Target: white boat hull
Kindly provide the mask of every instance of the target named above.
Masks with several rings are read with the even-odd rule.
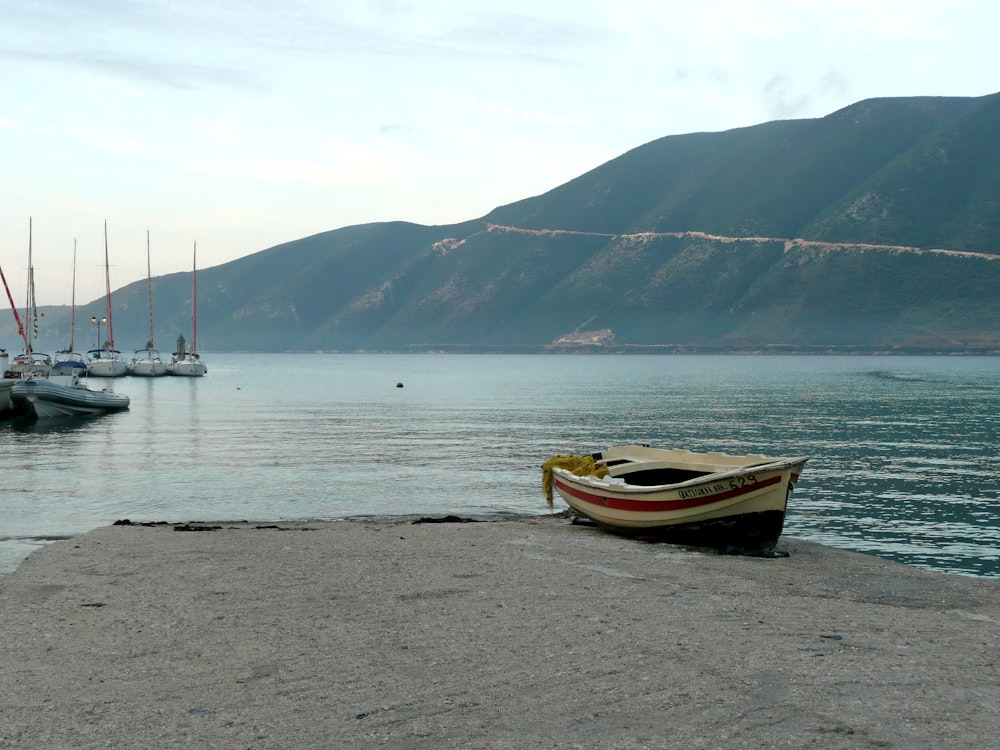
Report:
[[[168,374],[168,366],[159,356],[156,350],[148,349],[146,350],[137,350],[136,355],[128,365],[127,374],[131,376],[148,377],[153,377],[164,376]]]
[[[200,360],[189,358],[172,362],[168,368],[168,374],[175,376],[196,377],[200,377],[206,374],[207,368]]]
[[[168,367],[164,362],[154,363],[144,361],[133,363],[129,368],[127,374],[132,376],[147,377],[151,377],[164,376],[168,374]]]
[[[3,376],[13,378],[30,377],[39,376],[44,377],[49,375],[52,367],[52,361],[48,354],[34,353],[27,355],[23,354],[15,357],[13,361],[8,364]]]
[[[45,378],[33,378],[17,381],[11,388],[10,398],[15,407],[38,418],[48,418],[95,415],[125,410],[129,408],[130,400],[127,395],[108,390],[91,390],[74,375]]]
[[[608,470],[607,476],[579,476],[564,468],[551,468],[554,488],[570,506],[602,527],[619,534],[653,538],[700,546],[772,550],[781,533],[788,499],[807,457],[775,458],[756,454],[740,456],[717,453],[694,453],[681,449],[664,450],[638,446],[621,446],[594,455],[596,468]]]
[[[127,363],[117,350],[102,349],[104,350],[91,350],[87,356],[88,375],[98,377],[121,377],[127,374]]]
[[[71,375],[75,374],[83,376],[87,375],[88,370],[86,361],[80,353],[64,351],[56,354],[52,367],[49,373],[51,375]]]

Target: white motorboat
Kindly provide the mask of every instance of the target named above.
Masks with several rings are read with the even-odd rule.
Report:
[[[128,396],[109,389],[93,390],[76,374],[51,376],[47,378],[28,378],[16,381],[11,388],[10,399],[16,409],[39,418],[47,418],[96,415],[129,409],[130,401]]]

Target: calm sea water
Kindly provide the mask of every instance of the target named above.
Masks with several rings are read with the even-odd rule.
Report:
[[[540,482],[540,463],[556,453],[586,453],[617,443],[638,442],[695,449],[811,456],[790,505],[785,534],[950,573],[977,576],[1000,576],[1000,358],[709,356],[626,356],[305,354],[285,355],[205,354],[210,371],[204,379],[92,379],[91,387],[108,385],[132,397],[129,412],[73,422],[0,422],[2,517],[0,524],[0,573],[10,572],[48,536],[74,535],[114,521],[287,520],[381,514],[548,513]]]

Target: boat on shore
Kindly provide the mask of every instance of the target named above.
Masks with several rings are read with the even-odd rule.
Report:
[[[46,378],[27,378],[16,381],[11,387],[10,398],[14,408],[25,414],[39,418],[90,416],[120,411],[130,408],[130,400],[128,396],[109,389],[93,390],[75,373],[68,375],[51,375]]]
[[[586,456],[557,456],[543,464],[543,486],[551,505],[553,488],[571,508],[603,528],[618,534],[694,546],[768,552],[774,549],[783,528],[787,502],[808,457],[771,457],[759,454],[733,455],[718,452],[696,453],[682,449],[659,449],[646,446],[631,445],[615,447]]]

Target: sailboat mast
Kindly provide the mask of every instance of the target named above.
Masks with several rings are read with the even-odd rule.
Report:
[[[191,350],[192,354],[197,354],[197,267],[196,252],[197,244],[195,240],[194,245],[193,270],[193,293],[192,308],[193,326],[192,345]]]
[[[73,269],[73,282],[71,300],[71,340],[69,350],[71,352],[75,351],[75,287],[76,267],[77,245],[77,240],[74,238]]]
[[[25,354],[30,357],[32,350],[32,342],[37,335],[37,317],[35,303],[33,272],[32,245],[32,220],[29,216],[29,246],[28,269],[28,277],[25,318],[28,323],[24,334]]]
[[[2,267],[0,267],[0,276],[8,298],[13,315],[17,324],[19,337],[20,336],[23,340],[25,336],[25,329],[16,307],[15,303],[5,276],[2,271]]]
[[[108,250],[107,223],[105,220],[104,227],[105,249],[105,265],[106,287],[106,300],[108,323],[108,328],[110,347],[112,351],[115,349],[113,331],[112,312],[109,269]]]
[[[154,343],[153,303],[152,298],[151,270],[150,261],[150,233],[147,229],[147,279],[148,293],[149,315],[149,336],[147,348],[151,349],[155,348]]]

